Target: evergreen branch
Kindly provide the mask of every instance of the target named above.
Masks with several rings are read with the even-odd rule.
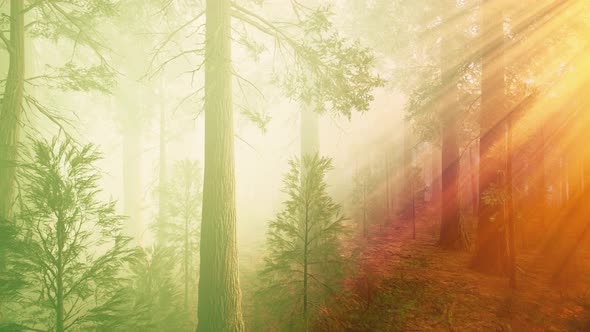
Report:
[[[10,54],[13,54],[14,52],[12,45],[11,45],[9,40],[5,37],[3,32],[0,32],[0,38],[4,43],[7,49]]]
[[[202,11],[202,12],[179,27],[170,33],[160,44],[157,48],[150,62],[150,68],[154,63],[156,59],[162,50],[172,39],[176,34],[191,24],[195,22],[205,15],[205,11]]]

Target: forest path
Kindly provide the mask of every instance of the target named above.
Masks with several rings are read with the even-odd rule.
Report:
[[[467,252],[444,251],[437,247],[438,225],[430,212],[423,208],[417,216],[416,239],[412,239],[412,222],[398,219],[388,226],[377,226],[367,239],[363,239],[358,253],[357,266],[343,285],[343,289],[333,298],[334,302],[320,312],[316,327],[318,331],[577,331],[590,331],[590,290],[588,281],[590,261],[586,252],[582,264],[585,268],[581,274],[587,278],[577,283],[572,281],[565,286],[552,285],[548,281],[551,274],[540,264],[539,255],[524,250],[519,256],[518,290],[509,290],[507,278],[484,275],[468,268],[471,254]]]

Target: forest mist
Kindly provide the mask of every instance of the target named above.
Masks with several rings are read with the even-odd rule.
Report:
[[[590,329],[590,151],[583,141],[590,126],[588,90],[590,86],[590,2],[583,0],[414,0],[0,0],[0,277],[0,331],[195,331],[199,332],[298,331],[584,331]]]

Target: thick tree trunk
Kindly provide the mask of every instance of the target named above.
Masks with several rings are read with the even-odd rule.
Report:
[[[232,97],[231,40],[230,0],[206,0],[205,90],[205,152],[200,264],[200,277],[198,291],[198,321],[197,332],[226,332],[245,331],[244,323],[242,318],[241,295],[239,283],[237,237],[236,232],[234,132]]]
[[[458,119],[454,116],[450,116],[442,121],[442,164],[443,168],[442,177],[442,191],[441,228],[439,242],[440,246],[447,249],[462,249],[466,248],[464,232],[460,217],[459,192],[459,153],[457,129],[457,123]]]
[[[20,127],[23,110],[22,106],[23,98],[25,61],[24,32],[24,23],[23,0],[10,0],[10,39],[8,47],[9,55],[9,65],[8,74],[0,111],[0,219],[12,220],[16,172],[16,163],[18,159],[18,147],[20,140]]]
[[[443,38],[442,47],[442,80],[441,114],[442,158],[442,191],[441,214],[441,226],[439,244],[444,249],[465,249],[467,245],[460,215],[459,184],[460,161],[459,140],[459,106],[457,98],[457,76],[456,69],[457,50],[452,39],[454,33],[452,32]],[[456,11],[456,0],[450,0],[447,5],[452,7],[451,15]],[[455,31],[456,27],[451,24],[451,29]]]
[[[477,245],[472,267],[482,272],[493,274],[504,274],[508,272],[508,255],[503,207],[502,204],[486,204],[485,196],[491,194],[491,190],[502,188],[506,160],[504,147],[506,130],[503,120],[506,114],[505,99],[505,76],[504,51],[503,10],[491,2],[483,2],[482,46],[484,51],[482,67],[480,131],[479,204],[479,218],[477,236]]]

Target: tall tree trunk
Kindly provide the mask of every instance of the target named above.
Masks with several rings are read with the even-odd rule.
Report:
[[[367,179],[368,175],[364,174],[363,173],[362,186],[362,194],[363,204],[362,208],[363,214],[363,235],[366,239],[368,236],[368,225],[367,208],[368,210],[367,203],[367,194],[368,188]]]
[[[63,286],[64,278],[64,259],[63,255],[65,236],[65,228],[63,219],[60,212],[56,223],[57,253],[56,265],[57,265],[55,278],[56,286],[55,290],[56,310],[56,332],[64,332],[64,284]]]
[[[444,249],[465,249],[467,246],[461,221],[459,195],[460,154],[459,147],[459,107],[457,97],[457,74],[456,70],[457,49],[452,39],[455,34],[456,26],[448,24],[452,31],[442,38],[442,77],[441,81],[442,87],[441,125],[442,147],[442,185],[441,226],[439,244]],[[450,15],[456,12],[456,0],[448,0],[446,5],[451,7]]]
[[[542,232],[546,232],[547,228],[545,215],[547,210],[547,191],[546,186],[545,145],[545,141],[544,124],[542,124],[540,128],[540,135],[539,133],[540,141],[538,167],[539,171],[538,178],[538,188],[536,188],[538,204],[538,208],[539,222],[542,228]]]
[[[309,224],[309,202],[305,202],[306,205],[304,225],[305,229],[304,238],[303,267],[303,314],[305,330],[307,331],[307,325],[308,303],[308,270],[309,238],[310,233]]]
[[[401,201],[401,213],[404,218],[412,218],[413,210],[413,195],[412,191],[413,171],[413,141],[411,125],[408,120],[404,120],[403,151],[403,174],[402,185],[403,185]]]
[[[131,114],[123,134],[123,177],[124,197],[123,201],[124,205],[124,214],[128,216],[127,225],[127,234],[135,239],[137,243],[141,243],[141,235],[142,230],[141,223],[141,196],[140,173],[140,165],[141,147],[140,131],[138,127],[138,120]]]
[[[200,260],[200,275],[198,291],[198,321],[197,332],[226,332],[245,331],[244,323],[242,318],[241,295],[239,280],[236,225],[235,188],[234,132],[232,97],[231,38],[230,0],[206,0],[205,90],[205,153]]]
[[[505,95],[504,33],[503,26],[504,21],[502,4],[488,1],[482,4],[483,18],[481,39],[483,51],[482,66],[480,127],[479,211],[476,252],[473,261],[473,267],[482,272],[493,274],[505,274],[508,270],[508,253],[505,233],[503,208],[502,204],[486,204],[485,196],[490,194],[493,189],[502,188],[503,176],[505,169],[505,149],[497,147],[505,145],[506,129],[503,119],[506,114]]]
[[[165,238],[164,230],[166,221],[167,191],[167,162],[166,129],[166,115],[165,108],[162,104],[160,112],[160,129],[159,174],[159,196],[158,219],[158,227],[157,242],[160,244],[164,244]]]
[[[470,167],[470,181],[471,187],[472,207],[474,216],[478,215],[479,200],[477,184],[477,171],[478,167],[476,151],[475,150],[475,146],[471,146],[469,153]]]
[[[507,159],[506,176],[507,208],[506,206],[507,213],[508,235],[509,259],[509,283],[511,288],[516,289],[516,256],[515,233],[514,207],[513,204],[513,148],[512,143],[513,137],[513,129],[512,116],[509,114],[507,128]]]
[[[389,220],[391,216],[391,205],[390,184],[390,172],[389,151],[387,148],[385,156],[385,166],[386,184],[385,182],[386,189],[385,187],[386,193],[386,206],[387,218],[386,222],[389,222]]]
[[[10,0],[10,39],[7,47],[9,54],[9,65],[8,74],[0,111],[0,219],[12,220],[16,170],[16,165],[18,158],[18,147],[20,140],[20,127],[23,110],[22,106],[23,100],[24,79],[25,71],[24,23],[23,0]]]
[[[566,158],[564,155],[560,160],[560,167],[559,171],[560,177],[560,204],[563,209],[566,206],[567,202],[567,164]]]
[[[184,233],[184,251],[183,256],[184,284],[184,307],[186,311],[188,309],[189,287],[189,280],[190,280],[189,276],[190,272],[189,263],[189,226],[190,218],[185,214]]]
[[[441,228],[439,242],[440,246],[447,249],[462,249],[466,248],[466,244],[464,240],[464,232],[460,217],[459,192],[459,152],[457,132],[457,117],[450,115],[442,121],[442,164],[443,168],[442,175],[442,193]]]
[[[441,180],[442,175],[441,174],[442,162],[441,151],[433,143],[432,148],[432,164],[433,162],[432,171],[432,204],[440,219],[440,211],[441,193],[441,189],[442,185]],[[438,225],[438,220],[436,220],[436,221]]]

